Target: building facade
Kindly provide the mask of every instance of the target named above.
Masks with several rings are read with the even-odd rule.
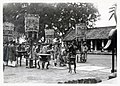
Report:
[[[99,50],[104,51],[103,48],[106,44],[108,40],[109,33],[111,30],[117,28],[114,26],[110,26],[108,27],[103,27],[89,28],[85,29],[85,37],[88,47],[90,51],[98,51]],[[76,33],[75,35],[76,31],[75,33],[76,30],[74,29],[72,29],[69,31],[68,32],[64,38],[64,42],[71,42],[71,41],[76,39]],[[82,29],[78,29],[77,31],[78,35],[77,34],[78,38],[77,37],[78,41],[81,41],[81,35],[82,37],[81,30]]]

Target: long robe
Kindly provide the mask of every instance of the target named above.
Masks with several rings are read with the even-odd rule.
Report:
[[[3,51],[3,61],[8,61],[9,57],[9,47],[8,46],[4,46]]]
[[[9,46],[9,60],[12,61],[16,61],[16,50],[15,46],[11,45],[13,46]]]

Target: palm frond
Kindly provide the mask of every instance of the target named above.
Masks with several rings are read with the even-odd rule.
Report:
[[[108,11],[110,12],[108,13],[115,12],[115,10],[110,10],[112,11]]]
[[[117,4],[113,4],[112,7],[108,8],[110,9],[109,13],[112,13],[109,19],[109,20],[114,16],[116,23],[117,25],[117,15],[116,14]]]
[[[113,17],[114,13],[110,16],[109,20]]]
[[[115,9],[117,7],[111,7],[108,9]]]

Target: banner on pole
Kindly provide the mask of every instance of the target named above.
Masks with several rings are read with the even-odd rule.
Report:
[[[54,29],[45,29],[45,36],[53,36],[54,34]]]
[[[25,32],[32,31],[38,32],[39,30],[39,15],[33,14],[27,14],[29,15],[25,15]]]
[[[54,38],[54,29],[45,29],[45,42],[48,43],[52,43]]]
[[[14,31],[14,24],[8,22],[4,22],[3,25],[3,35],[8,35],[6,36],[11,35],[12,35]]]
[[[76,24],[76,32],[75,30],[76,34],[76,38],[80,38],[81,37],[81,39],[85,37],[85,31],[87,28],[85,24],[86,23],[78,23],[80,24]],[[79,36],[80,34],[80,37]]]

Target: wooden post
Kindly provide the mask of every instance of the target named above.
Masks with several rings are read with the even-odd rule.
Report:
[[[114,73],[115,72],[114,65],[114,47],[112,50],[112,68],[111,73]]]
[[[91,42],[91,47],[90,48],[92,52],[93,50],[93,41],[91,40],[90,44]]]
[[[76,31],[75,29],[76,37],[76,42],[77,40],[77,35],[78,37],[77,30],[78,32],[77,28],[78,28],[76,24]]]
[[[102,40],[102,51],[101,49],[102,53],[104,51],[103,46],[104,48],[104,40]]]
[[[32,57],[33,59],[32,54],[32,53],[33,41],[31,37],[31,44],[30,42],[31,46],[30,45],[31,49],[31,58],[29,64],[30,68],[34,67],[33,66],[33,62]]]
[[[97,51],[97,41],[95,39],[95,51]]]

